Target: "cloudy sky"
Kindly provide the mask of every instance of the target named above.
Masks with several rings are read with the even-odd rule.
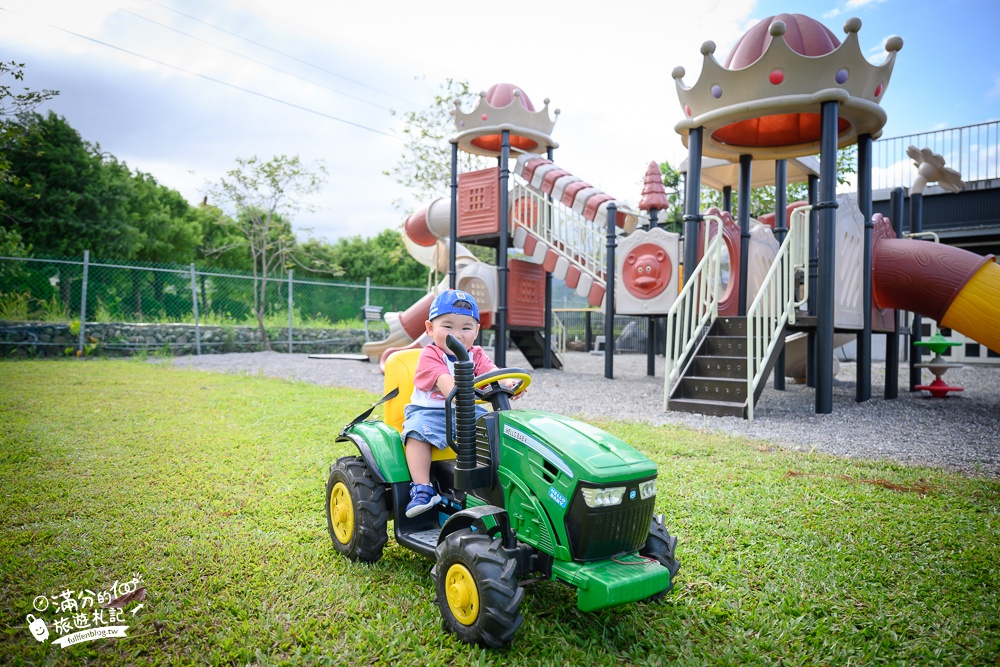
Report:
[[[0,0],[0,59],[25,63],[26,86],[61,91],[46,107],[61,115],[89,141],[198,203],[206,187],[232,168],[236,157],[298,155],[303,161],[323,161],[330,173],[324,189],[311,200],[318,210],[295,219],[295,225],[331,242],[344,235],[369,236],[400,225],[405,215],[391,204],[407,194],[386,175],[402,154],[401,125],[389,112],[427,108],[445,78],[467,80],[476,91],[502,81],[519,85],[539,108],[546,97],[561,111],[553,136],[560,145],[554,161],[615,196],[635,203],[646,166],[652,160],[679,163],[687,154],[673,128],[682,116],[670,73],[677,64],[686,67],[686,84],[694,84],[701,69],[700,45],[714,40],[721,61],[744,31],[764,17],[791,10],[820,19],[840,37],[847,17],[861,18],[860,44],[874,63],[884,60],[884,39],[897,34],[905,39],[883,106],[887,112],[886,137],[1000,119],[1000,60],[995,53],[1000,27],[1000,4],[993,0],[726,0],[508,1],[500,3],[301,0]]]

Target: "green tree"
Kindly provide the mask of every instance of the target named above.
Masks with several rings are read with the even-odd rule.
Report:
[[[131,259],[146,262],[188,264],[196,258],[197,249],[202,240],[203,234],[201,222],[192,206],[176,191],[161,185],[151,175],[136,171],[133,175],[126,174],[130,187],[126,203],[129,222],[140,234],[140,244]],[[165,281],[173,277],[160,272],[132,270],[131,288],[134,314],[139,319],[143,319],[143,295],[145,285],[151,282],[156,303],[162,304]],[[119,166],[127,171],[124,165]]]
[[[32,110],[45,101],[57,95],[59,91],[47,90],[35,91],[25,88],[19,93],[12,86],[13,82],[24,82],[24,63],[10,62],[0,62],[0,149],[0,183],[18,186],[18,180],[10,175],[10,161],[9,152],[13,142],[19,139],[21,133],[14,123],[13,119]],[[4,200],[0,197],[0,209],[4,208]]]
[[[297,156],[289,157],[282,155],[265,162],[255,156],[250,158],[237,158],[237,167],[231,170],[216,184],[209,188],[213,200],[233,207],[236,216],[224,220],[245,240],[251,257],[254,280],[254,312],[265,348],[270,351],[271,345],[264,324],[268,278],[287,266],[296,241],[289,222],[297,211],[311,208],[302,200],[320,189],[326,170],[322,164],[304,165]]]
[[[362,284],[368,276],[377,284],[385,285],[415,287],[425,287],[427,282],[427,268],[420,264],[409,255],[397,230],[385,229],[373,238],[364,239],[360,236],[342,237],[331,247],[330,260],[340,271],[340,275],[344,280]]]
[[[196,251],[196,261],[221,270],[252,271],[252,260],[246,239],[239,231],[236,223],[218,207],[208,204],[206,198],[200,205],[192,208],[190,213],[198,222],[202,230],[202,239]]]
[[[0,226],[0,256],[9,257],[24,257],[29,255],[31,251],[30,245],[25,245],[21,235],[17,229],[10,229]]]
[[[402,133],[405,143],[403,153],[393,168],[384,173],[409,190],[417,202],[428,204],[434,199],[445,196],[450,196],[451,146],[447,139],[456,132],[452,114],[456,100],[460,101],[464,109],[472,107],[478,99],[478,94],[472,92],[467,81],[459,81],[449,78],[440,85],[432,103],[425,109],[401,112],[391,109],[390,114],[401,119],[403,123]],[[473,171],[492,166],[496,163],[486,158],[459,151],[459,173]],[[394,205],[403,211],[407,208],[403,200],[395,200]]]
[[[0,189],[7,204],[2,213],[7,224],[18,227],[26,243],[32,244],[36,252],[61,256],[80,256],[87,249],[104,259],[131,259],[141,244],[141,233],[130,222],[126,204],[131,187],[128,171],[112,156],[100,153],[99,146],[89,144],[61,117],[50,111],[45,117],[35,113],[21,116],[20,133],[11,144],[8,154],[12,174],[20,184],[9,181],[0,184]]]

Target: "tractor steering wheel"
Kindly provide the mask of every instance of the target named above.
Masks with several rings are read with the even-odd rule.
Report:
[[[493,405],[495,410],[499,408],[498,401],[501,396],[513,398],[523,393],[531,383],[531,376],[526,370],[519,368],[499,368],[478,376],[474,380],[474,387],[477,400],[488,401]],[[504,386],[501,382],[509,379],[519,380],[518,384],[513,387]]]

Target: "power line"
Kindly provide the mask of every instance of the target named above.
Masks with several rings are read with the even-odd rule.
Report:
[[[294,108],[319,116],[359,128],[370,132],[402,141],[401,138],[373,128],[284,100],[200,73],[188,70],[182,67],[153,58],[98,39],[83,35],[61,27],[46,23],[48,27],[103,46],[191,75],[231,88]],[[10,13],[6,8],[0,7],[0,11],[6,11]]]
[[[336,77],[406,103],[413,105],[411,101],[343,75],[295,56],[276,49],[221,27],[187,14],[155,0],[146,0],[146,2],[151,3],[194,21],[272,52],[319,70]]]
[[[389,108],[304,77],[298,75],[292,72],[276,67],[265,62],[188,33],[123,8],[119,7],[117,9],[122,12],[172,31],[190,39],[198,41],[236,56],[261,65],[278,72],[320,87],[335,93],[375,107],[387,111],[392,111]]]

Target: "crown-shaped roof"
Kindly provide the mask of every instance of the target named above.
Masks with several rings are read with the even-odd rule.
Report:
[[[513,149],[525,153],[543,153],[549,147],[555,148],[559,146],[550,137],[560,110],[554,109],[555,118],[550,119],[548,111],[549,99],[544,99],[544,108],[537,112],[527,95],[518,87],[508,83],[500,83],[481,93],[475,107],[468,113],[461,111],[461,101],[456,100],[453,114],[457,133],[450,138],[450,143],[457,143],[465,152],[492,157],[499,156],[501,149],[501,134],[503,130],[510,130],[510,144]]]
[[[702,45],[703,67],[697,83],[689,88],[683,84],[684,68],[678,67],[673,72],[679,99],[686,118],[674,127],[686,145],[690,129],[704,127],[704,156],[732,159],[745,153],[754,157],[787,158],[818,153],[820,137],[820,109],[823,102],[838,101],[838,146],[853,144],[862,133],[878,138],[887,118],[879,104],[888,85],[897,53],[902,47],[902,38],[892,36],[885,44],[887,56],[882,65],[871,65],[860,50],[858,39],[861,21],[855,17],[844,23],[845,38],[842,43],[821,23],[801,14],[782,14],[762,20],[740,39],[723,66],[714,58],[715,44],[709,40]]]

